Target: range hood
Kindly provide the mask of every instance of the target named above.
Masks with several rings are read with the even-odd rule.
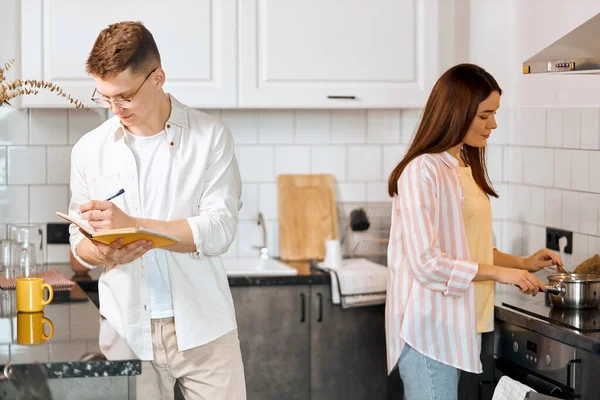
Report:
[[[523,74],[544,73],[567,73],[590,74],[600,74],[600,13],[570,32],[524,62],[523,63]]]

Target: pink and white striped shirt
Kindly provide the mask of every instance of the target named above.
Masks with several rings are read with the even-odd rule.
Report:
[[[436,154],[427,154],[417,157],[407,165],[398,182],[398,195],[393,198],[392,222],[388,252],[388,280],[386,310],[386,327],[388,374],[394,369],[405,343],[430,358],[465,371],[481,373],[480,350],[477,339],[473,280],[478,270],[478,264],[469,260],[468,246],[462,215],[463,196],[458,170],[458,161],[448,152]]]

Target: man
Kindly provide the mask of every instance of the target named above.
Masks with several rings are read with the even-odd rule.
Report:
[[[81,138],[72,150],[70,216],[84,219],[96,230],[132,227],[142,227],[172,235],[182,240],[164,249],[152,249],[151,242],[140,240],[120,248],[122,238],[108,246],[88,239],[72,224],[70,237],[72,252],[88,268],[105,267],[99,282],[100,312],[143,362],[137,388],[139,398],[172,399],[176,381],[186,398],[241,400],[246,398],[244,376],[233,303],[226,275],[219,255],[226,251],[234,239],[241,205],[241,181],[230,131],[224,123],[209,115],[185,106],[163,91],[165,72],[161,67],[161,59],[152,35],[140,22],[121,22],[109,26],[100,33],[87,60],[87,71],[95,78],[94,102],[111,109],[115,116]]]

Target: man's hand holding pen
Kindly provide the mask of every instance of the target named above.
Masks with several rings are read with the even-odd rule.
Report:
[[[124,193],[124,189],[122,189],[105,200],[92,200],[81,205],[80,210],[82,219],[87,220],[89,224],[94,230],[99,231],[122,228],[136,227],[136,218],[128,215],[113,203],[110,201]]]

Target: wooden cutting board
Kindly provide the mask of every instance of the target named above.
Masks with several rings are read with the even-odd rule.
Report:
[[[310,175],[279,175],[277,179],[278,191],[279,237],[280,256],[282,260],[296,261],[314,259],[323,260],[325,256],[325,240],[338,239],[338,223],[335,190],[335,180],[332,174],[312,174]]]

